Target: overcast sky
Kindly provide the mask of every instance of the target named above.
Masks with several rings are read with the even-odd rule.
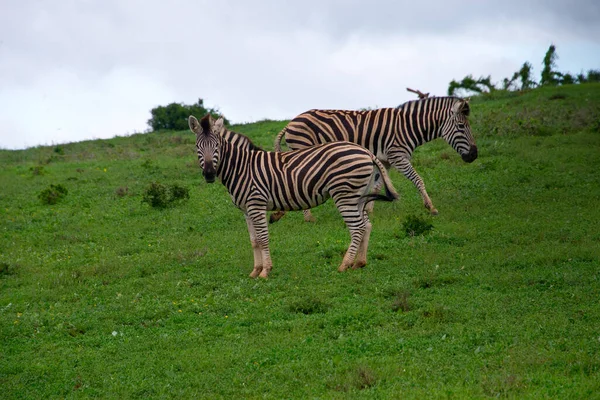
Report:
[[[206,106],[217,107],[231,122],[248,122],[264,119],[288,119],[310,108],[350,108],[395,106],[416,97],[405,90],[406,86],[445,96],[450,79],[491,74],[496,83],[515,72],[526,61],[533,63],[535,78],[539,80],[542,59],[550,43],[557,45],[559,71],[576,73],[600,66],[600,1],[456,0],[452,1],[350,0],[255,1],[143,0],[0,0],[0,148],[10,149],[124,135],[146,130],[151,108],[173,102],[193,103],[203,97]]]

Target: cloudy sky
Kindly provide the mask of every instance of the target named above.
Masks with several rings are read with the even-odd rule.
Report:
[[[543,56],[551,42],[557,46],[559,71],[576,73],[600,66],[600,4],[599,0],[529,1],[438,0],[434,1],[372,0],[260,0],[164,0],[0,0],[0,148],[13,149],[129,134],[146,130],[151,108],[173,102],[193,103],[203,97],[206,106],[217,107],[233,122],[290,118],[310,108],[354,108],[395,106],[414,97],[404,89],[411,87],[444,96],[450,79],[491,74],[497,83],[530,61],[538,80]]]

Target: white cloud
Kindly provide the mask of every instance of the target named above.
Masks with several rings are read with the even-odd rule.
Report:
[[[306,0],[302,2],[224,0],[219,2],[175,0],[171,2],[105,0],[46,2],[24,0],[12,3],[0,15],[0,147],[11,148],[106,137],[145,130],[150,108],[174,102],[192,103],[202,97],[208,106],[218,106],[231,121],[242,122],[266,118],[289,118],[310,108],[352,108],[395,105],[415,97],[404,90],[407,86],[442,95],[451,79],[491,74],[496,82],[513,73],[525,60],[532,63],[538,75],[542,56],[551,42],[557,44],[560,70],[574,72],[600,66],[600,7],[596,1],[563,2],[531,1],[480,2],[467,0],[448,2]]]

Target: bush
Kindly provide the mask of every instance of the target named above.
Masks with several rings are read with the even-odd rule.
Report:
[[[63,185],[60,184],[56,185],[52,184],[37,195],[39,199],[40,199],[42,203],[47,205],[51,205],[55,204],[67,195],[68,191]]]
[[[153,131],[164,130],[171,130],[182,131],[188,129],[188,118],[190,115],[194,115],[199,118],[209,113],[215,118],[222,117],[218,109],[210,108],[205,107],[202,99],[199,99],[197,103],[191,105],[187,105],[180,103],[172,103],[166,106],[159,106],[151,110],[152,118],[147,122]],[[225,125],[229,125],[229,121],[223,117]]]
[[[422,218],[415,215],[409,215],[403,223],[403,229],[408,237],[418,236],[423,235],[427,233],[433,229],[433,225],[429,222]]]
[[[31,167],[30,166],[30,170],[34,176],[38,176],[45,175],[46,173],[44,166],[40,165],[37,166]]]
[[[189,188],[178,185],[179,184],[165,185],[154,181],[144,192],[142,202],[144,202],[155,208],[163,209],[178,201],[189,199]]]

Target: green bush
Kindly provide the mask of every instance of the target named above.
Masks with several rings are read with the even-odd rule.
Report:
[[[152,182],[144,192],[142,202],[144,202],[155,208],[163,209],[178,201],[189,199],[189,188],[176,184],[166,185],[156,182]]]
[[[31,166],[29,170],[30,170],[34,176],[38,176],[45,175],[46,173],[44,166],[40,165],[37,166],[32,167]]]
[[[68,191],[62,184],[56,185],[52,184],[37,195],[39,199],[40,199],[42,203],[47,205],[51,205],[55,204],[67,195]]]
[[[221,115],[218,109],[205,107],[203,103],[203,99],[199,99],[197,103],[191,105],[187,105],[180,103],[172,103],[166,106],[159,106],[151,110],[152,119],[146,121],[153,131],[164,130],[171,130],[182,131],[188,129],[188,116],[193,115],[199,118],[209,113],[215,118],[223,117],[225,125],[229,125],[229,121]]]

